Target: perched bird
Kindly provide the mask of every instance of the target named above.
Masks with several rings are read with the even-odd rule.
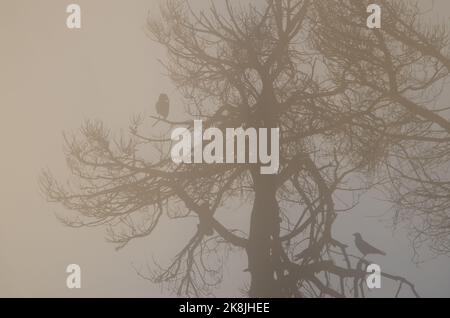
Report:
[[[377,255],[376,254],[382,255],[386,255],[386,253],[374,247],[365,241],[363,239],[360,233],[356,233],[352,235],[355,237],[355,244],[358,249],[363,255],[364,257],[371,254]]]
[[[169,98],[167,94],[160,94],[159,98],[155,106],[157,113],[160,117],[160,118],[165,120],[168,117],[170,109],[170,103]],[[160,120],[158,120],[154,125],[154,126],[159,123]]]

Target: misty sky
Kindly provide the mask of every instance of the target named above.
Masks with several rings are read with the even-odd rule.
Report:
[[[178,241],[184,241],[182,226],[175,224],[158,231],[151,237],[133,242],[124,250],[116,251],[115,246],[105,242],[105,232],[101,229],[68,229],[56,220],[55,213],[63,212],[59,206],[49,205],[39,193],[38,177],[42,169],[48,167],[62,177],[67,173],[62,147],[62,131],[75,131],[85,119],[101,119],[117,132],[126,128],[133,114],[140,113],[154,115],[153,105],[161,92],[175,94],[157,59],[164,57],[164,52],[145,35],[145,25],[148,14],[157,12],[157,0],[79,0],[75,1],[51,0],[1,0],[0,5],[0,138],[1,142],[0,219],[0,297],[7,297],[119,297],[154,297],[171,295],[159,287],[137,277],[134,267],[141,268],[155,256],[169,257],[177,251]],[[335,236],[352,247],[354,232],[361,232],[367,240],[387,252],[388,256],[372,258],[385,270],[405,277],[413,282],[422,296],[450,297],[450,258],[444,257],[430,260],[418,266],[411,263],[412,253],[404,231],[400,229],[395,236],[389,226],[389,205],[375,201],[376,193],[371,193],[351,213],[338,219]],[[241,296],[239,289],[244,287],[242,281],[246,279],[244,256],[239,254],[233,258],[225,272],[226,282],[217,292],[217,296]],[[82,30],[71,31],[66,28],[66,6],[74,2],[80,4],[82,9]],[[72,263],[80,264],[82,271],[82,288],[78,290],[67,290],[65,267]],[[450,6],[447,0],[436,1],[431,16],[449,22]],[[376,295],[390,296],[382,292]]]

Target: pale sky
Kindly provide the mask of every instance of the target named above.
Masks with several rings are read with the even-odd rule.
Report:
[[[172,255],[178,245],[170,239],[180,232],[178,226],[169,226],[149,238],[134,242],[127,248],[118,252],[104,238],[106,233],[101,229],[68,229],[56,220],[54,213],[61,212],[61,207],[48,204],[38,192],[38,177],[42,169],[48,167],[62,175],[66,172],[62,146],[62,132],[76,130],[85,119],[101,119],[114,129],[126,128],[133,113],[153,112],[153,106],[160,92],[172,89],[157,60],[164,52],[145,35],[144,30],[148,13],[157,11],[157,1],[147,0],[39,0],[1,0],[0,5],[0,139],[1,143],[0,188],[0,297],[155,297],[169,295],[156,286],[138,277],[131,265],[142,266],[155,255]],[[392,273],[404,276],[414,282],[422,296],[450,297],[450,259],[446,257],[431,260],[418,267],[411,263],[412,252],[402,230],[394,238],[388,227],[376,217],[384,213],[388,206],[377,203],[369,196],[355,211],[339,220],[336,236],[351,245],[353,232],[361,232],[370,242],[386,251],[390,257],[374,259]],[[245,265],[237,256],[229,266],[225,274],[229,279],[216,294],[220,296],[239,296]],[[82,11],[82,30],[70,31],[66,28],[66,6],[74,2],[80,4]],[[82,288],[78,290],[67,290],[65,267],[73,262],[82,267]],[[450,14],[448,0],[436,0],[434,15],[449,20],[444,14]]]

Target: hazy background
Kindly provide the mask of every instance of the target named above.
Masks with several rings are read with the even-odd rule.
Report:
[[[154,114],[154,104],[161,91],[172,93],[170,84],[157,60],[165,54],[144,34],[147,15],[158,10],[158,0],[82,0],[74,1],[52,0],[0,0],[0,257],[0,297],[157,297],[170,295],[158,286],[153,285],[137,276],[132,264],[137,267],[143,266],[155,255],[171,256],[176,249],[175,238],[182,240],[178,226],[167,227],[150,238],[133,242],[126,249],[116,252],[114,246],[105,242],[102,229],[69,229],[61,225],[54,216],[61,209],[45,202],[38,190],[38,177],[41,170],[47,167],[62,175],[66,172],[62,146],[62,132],[76,130],[85,119],[102,119],[114,130],[126,129],[130,118],[136,113]],[[373,261],[381,265],[383,270],[406,277],[414,283],[422,296],[450,297],[450,259],[446,257],[430,260],[419,267],[411,263],[412,253],[404,232],[400,230],[393,236],[392,232],[381,219],[388,219],[388,205],[377,203],[370,193],[354,211],[338,220],[336,237],[353,246],[352,232],[361,232],[367,240],[388,253],[388,257],[374,257]],[[217,292],[217,296],[241,296],[239,289],[243,287],[242,279],[246,277],[244,258],[236,256],[230,263],[226,272],[226,282]],[[66,5],[77,2],[82,8],[82,30],[68,30],[66,26]],[[66,276],[65,269],[72,262],[82,267],[82,290],[67,290],[65,282]],[[449,21],[450,7],[448,0],[422,1],[425,7],[435,4],[429,16]],[[208,4],[207,0],[197,1],[197,5]],[[379,295],[392,296],[383,290]]]

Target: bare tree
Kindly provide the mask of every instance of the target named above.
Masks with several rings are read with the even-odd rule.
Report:
[[[442,93],[447,86],[450,68],[449,49],[449,30],[447,25],[427,25],[421,21],[421,10],[417,2],[391,1],[379,1],[383,8],[383,27],[379,30],[369,32],[365,26],[367,1],[330,1],[326,7],[317,4],[320,20],[314,39],[316,46],[327,58],[338,82],[344,81],[348,87],[364,93],[370,106],[371,126],[365,123],[352,124],[353,129],[371,129],[374,140],[371,152],[377,152],[381,157],[369,154],[371,160],[375,159],[385,179],[384,184],[398,211],[397,216],[399,221],[405,221],[410,224],[412,242],[415,249],[425,244],[438,254],[450,253],[449,237],[450,177],[448,169],[450,144],[450,114],[448,105],[442,105]]]
[[[107,225],[109,238],[121,248],[134,239],[151,235],[163,217],[176,220],[194,217],[199,221],[191,238],[168,266],[150,277],[154,282],[175,282],[177,295],[204,296],[222,280],[223,257],[232,247],[246,251],[251,282],[248,295],[252,297],[364,297],[367,260],[348,254],[346,245],[333,237],[333,225],[339,214],[355,207],[361,194],[376,186],[396,189],[393,197],[404,219],[410,221],[416,216],[429,223],[431,218],[448,220],[448,186],[440,170],[447,164],[450,126],[445,113],[431,102],[438,99],[443,84],[448,77],[447,33],[443,26],[428,28],[420,23],[420,15],[416,6],[398,1],[382,1],[384,27],[379,30],[366,29],[366,1],[269,0],[263,5],[233,5],[226,0],[221,9],[212,4],[207,11],[194,10],[188,2],[168,0],[161,8],[161,19],[148,21],[152,38],[168,50],[166,65],[170,77],[186,103],[185,121],[177,122],[135,117],[128,135],[114,138],[100,122],[87,122],[79,134],[65,137],[68,164],[74,177],[68,185],[61,184],[47,171],[42,176],[42,187],[49,200],[78,212],[79,217],[62,219],[67,224],[74,227]],[[171,140],[166,136],[160,137],[152,135],[150,120],[158,120],[170,130],[175,126],[193,127],[193,118],[204,120],[205,126],[219,128],[260,127],[281,129],[280,172],[276,175],[261,175],[259,164],[217,165],[175,165],[170,158]],[[242,204],[243,213],[248,211],[249,229],[229,228],[219,221],[232,202]],[[398,296],[405,285],[417,296],[414,286],[402,277],[382,273],[387,278],[399,283]],[[352,192],[354,200],[344,207],[337,205],[336,197]],[[421,231],[423,236],[436,242],[433,231]],[[442,240],[448,242],[448,227]]]

